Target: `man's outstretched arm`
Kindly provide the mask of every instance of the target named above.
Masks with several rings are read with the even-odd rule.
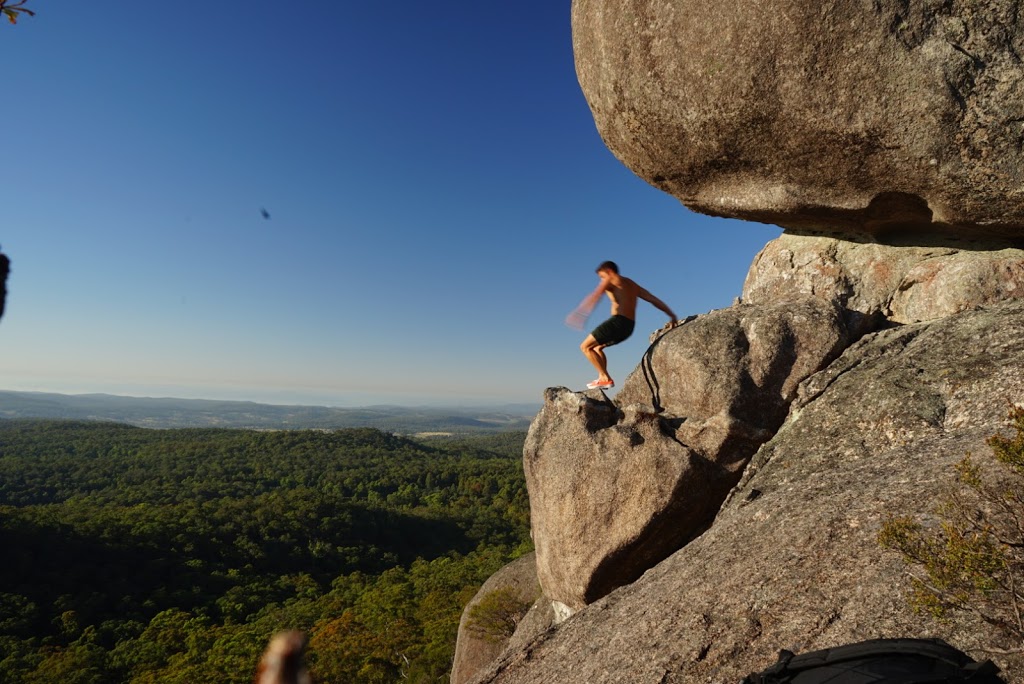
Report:
[[[607,284],[603,282],[582,301],[567,317],[565,322],[567,326],[580,330],[584,327],[586,321],[592,311],[599,301],[602,295],[607,289]]]
[[[649,302],[667,315],[673,323],[677,320],[677,318],[673,311],[663,302],[658,298],[645,289],[641,287],[638,292],[638,296],[645,301]]]

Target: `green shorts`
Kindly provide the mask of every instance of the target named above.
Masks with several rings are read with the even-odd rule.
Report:
[[[591,333],[597,342],[602,346],[611,346],[622,342],[628,338],[634,330],[635,322],[627,317],[620,315],[615,315],[610,318],[595,328]]]

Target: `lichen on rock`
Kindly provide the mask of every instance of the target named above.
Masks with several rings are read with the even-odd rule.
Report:
[[[825,236],[785,234],[766,245],[751,265],[743,289],[743,301],[754,304],[794,301],[810,296],[841,306],[848,326],[858,335],[886,324],[903,324],[934,320],[970,309],[1024,298],[1024,250],[995,242],[987,249],[966,250],[949,244],[917,245],[888,245],[869,240],[851,241]]]

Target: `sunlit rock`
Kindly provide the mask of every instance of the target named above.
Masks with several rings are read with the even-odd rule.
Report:
[[[813,236],[783,235],[766,246],[756,258],[748,273],[743,290],[743,301],[753,304],[778,303],[812,296],[835,304],[844,310],[848,325],[859,334],[874,328],[883,321],[910,323],[937,319],[966,310],[1024,298],[1024,250],[994,246],[990,249],[963,250],[948,246],[897,246]]]
[[[705,529],[750,457],[783,421],[800,380],[823,367],[842,351],[849,338],[837,308],[809,297],[801,303],[735,307],[712,312],[663,335],[651,348],[640,367],[628,378],[613,404],[601,392],[575,393],[563,388],[548,389],[543,409],[531,425],[523,455],[530,497],[532,532],[537,553],[538,577],[545,596],[575,611],[635,579]]]
[[[700,212],[845,235],[948,234],[966,240],[989,235],[1024,236],[1024,34],[1016,0],[992,0],[984,3],[835,0],[820,2],[789,0],[704,2],[695,0],[573,0],[573,37],[577,74],[598,129],[609,149],[639,176]]]

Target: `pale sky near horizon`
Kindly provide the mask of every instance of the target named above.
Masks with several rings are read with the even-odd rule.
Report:
[[[12,261],[7,311],[0,323],[0,389],[239,399],[343,406],[377,403],[536,402],[549,385],[580,389],[596,375],[577,348],[584,334],[565,327],[563,318],[598,284],[593,268],[607,258],[684,316],[730,305],[757,250],[780,233],[777,227],[702,217],[635,177],[602,144],[574,74],[568,1],[532,0],[517,3],[314,0],[297,7],[264,1],[207,3],[193,7],[170,3],[63,3],[29,0],[38,16],[0,27],[6,101],[0,191],[0,246]],[[662,313],[642,303],[634,338],[608,351],[612,375],[621,383],[642,358],[649,332],[666,322]],[[608,315],[603,302],[591,318],[588,329]]]

